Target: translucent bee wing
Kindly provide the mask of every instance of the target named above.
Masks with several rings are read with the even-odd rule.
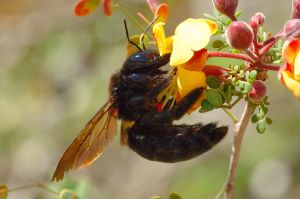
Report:
[[[89,165],[95,161],[99,157],[103,151],[103,147],[107,145],[112,139],[116,133],[117,129],[117,119],[112,108],[114,102],[113,97],[110,97],[106,104],[97,112],[81,131],[64,153],[60,160],[51,181],[58,181],[63,179],[65,173],[70,170],[85,167]]]

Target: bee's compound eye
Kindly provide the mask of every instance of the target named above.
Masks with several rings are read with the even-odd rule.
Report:
[[[131,61],[133,62],[137,62],[144,63],[149,62],[149,61],[148,57],[144,56],[146,55],[142,53],[137,53],[139,54],[136,54],[131,57]]]

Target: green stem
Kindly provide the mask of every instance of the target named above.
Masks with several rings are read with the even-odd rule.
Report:
[[[42,184],[33,180],[34,182],[33,184],[27,185],[22,186],[14,188],[8,190],[8,192],[14,192],[27,189],[33,188],[37,187],[42,189],[57,196],[59,195],[59,193],[48,188]]]
[[[235,124],[239,121],[238,120],[234,114],[229,111],[230,110],[226,108],[222,108],[224,112],[228,115]]]

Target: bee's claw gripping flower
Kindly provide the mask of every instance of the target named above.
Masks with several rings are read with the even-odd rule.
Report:
[[[284,44],[283,51],[283,55],[285,59],[286,62],[284,66],[280,72],[280,76],[282,81],[286,86],[289,90],[291,90],[294,95],[299,99],[300,99],[300,39],[291,39],[293,40],[289,40]]]
[[[253,39],[253,33],[249,25],[244,22],[238,21],[234,21],[236,22],[232,22],[226,31],[226,36],[227,40],[231,47],[232,47],[239,50],[246,50],[251,46]]]

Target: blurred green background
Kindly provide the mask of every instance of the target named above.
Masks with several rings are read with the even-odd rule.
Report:
[[[232,138],[232,123],[222,111],[216,111],[206,114],[195,113],[184,118],[181,122],[192,123],[199,121],[217,121],[231,126],[230,132],[223,142],[207,154],[189,161],[175,164],[166,164],[148,161],[140,157],[126,147],[120,146],[118,136],[105,150],[104,154],[90,167],[68,173],[64,181],[59,183],[50,183],[50,178],[62,153],[93,114],[106,101],[108,82],[111,74],[121,67],[126,55],[126,39],[123,24],[124,15],[118,10],[114,10],[113,17],[104,17],[100,8],[88,17],[75,17],[71,9],[77,1],[13,0],[0,0],[0,7],[0,184],[6,184],[11,188],[30,184],[32,179],[39,181],[50,188],[58,191],[64,188],[74,189],[82,198],[113,199],[147,199],[155,195],[167,196],[169,192],[178,192],[186,199],[206,199],[213,198],[221,188],[226,178]],[[295,199],[300,198],[300,118],[300,103],[278,82],[276,74],[272,74],[267,82],[271,105],[269,114],[273,119],[273,124],[263,136],[255,132],[255,125],[250,125],[244,141],[237,181],[237,199]],[[290,15],[291,1],[257,0],[248,1],[240,0],[238,9],[243,11],[242,19],[246,21],[255,13],[259,11],[265,13],[267,30],[273,32],[279,31]],[[167,31],[170,35],[178,23],[189,17],[200,18],[204,12],[212,13],[212,3],[208,0],[169,0],[170,16]],[[39,189],[30,189],[9,193],[9,199],[55,198],[55,196]],[[123,2],[133,13],[141,12],[150,18],[151,14],[144,0],[129,0]],[[128,29],[132,35],[140,32],[131,22]],[[240,103],[233,111],[240,115],[244,103]]]

